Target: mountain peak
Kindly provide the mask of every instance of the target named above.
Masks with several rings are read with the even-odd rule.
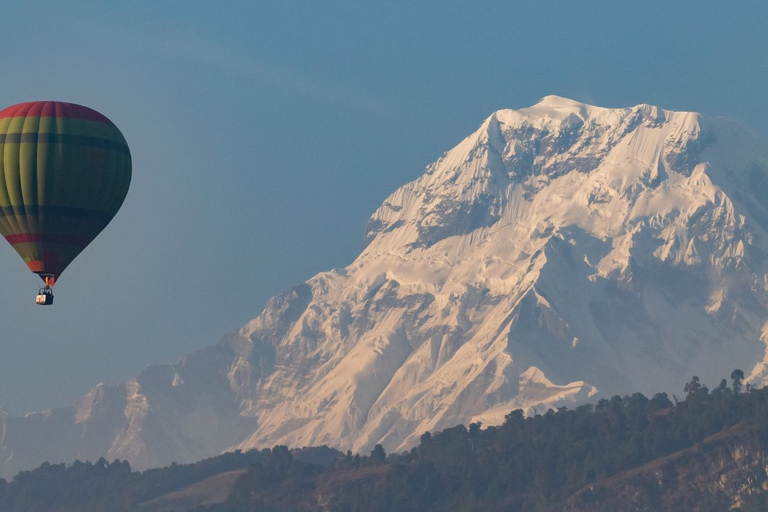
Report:
[[[423,175],[392,193],[369,220],[367,245],[348,267],[322,273],[272,299],[257,318],[219,343],[169,365],[151,368],[126,385],[95,390],[75,408],[13,421],[0,415],[6,434],[0,440],[0,468],[34,467],[48,457],[52,430],[60,429],[73,459],[82,456],[70,439],[96,439],[109,458],[128,458],[134,467],[189,461],[229,449],[285,445],[295,447],[321,444],[364,452],[381,443],[389,453],[412,446],[424,432],[474,422],[496,425],[514,408],[533,413],[618,394],[679,392],[693,374],[712,384],[741,367],[755,385],[768,382],[768,154],[736,125],[705,121],[696,113],[667,111],[647,104],[611,110],[549,95],[531,108],[493,112],[476,131],[427,167]]]
[[[596,107],[555,96],[548,96],[534,106],[518,110],[499,110],[487,118],[478,129],[428,168],[423,176],[392,194],[370,220],[366,237],[369,242],[379,239],[372,250],[380,250],[379,245],[390,248],[401,247],[407,252],[420,248],[427,248],[447,238],[472,232],[481,237],[504,216],[504,210],[519,211],[528,201],[538,205],[533,196],[547,197],[555,189],[548,187],[556,180],[563,186],[601,189],[597,191],[584,190],[583,197],[577,194],[565,201],[562,191],[557,193],[561,204],[559,210],[547,213],[541,204],[540,217],[561,217],[564,210],[583,217],[576,224],[593,223],[596,206],[587,199],[594,194],[601,196],[612,188],[618,201],[611,204],[628,214],[632,197],[636,198],[674,174],[690,175],[701,160],[699,155],[712,141],[701,129],[699,116],[694,113],[677,113],[647,105],[618,109]],[[571,173],[582,176],[565,179]],[[474,251],[474,241],[467,248]]]
[[[573,115],[577,116],[583,120],[598,113],[603,113],[610,110],[590,105],[571,99],[554,95],[549,95],[544,97],[531,107],[519,109],[517,112],[529,118],[546,118],[556,120],[561,120]]]
[[[553,108],[585,108],[587,105],[576,100],[555,95],[548,95],[543,97],[532,107]]]

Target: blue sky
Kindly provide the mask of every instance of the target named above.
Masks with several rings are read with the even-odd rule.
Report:
[[[764,2],[451,2],[264,2],[254,1],[76,2],[15,2],[4,5],[0,26],[0,107],[31,100],[62,100],[88,105],[111,118],[127,138],[133,157],[133,184],[117,218],[69,268],[56,286],[56,305],[45,309],[32,303],[39,282],[6,243],[0,245],[0,406],[14,414],[71,404],[97,382],[118,383],[137,374],[144,366],[174,361],[184,353],[212,343],[256,316],[270,296],[323,270],[348,265],[360,249],[365,222],[386,196],[460,141],[496,109],[528,107],[544,95],[556,94],[595,104],[621,107],[644,103],[737,118],[764,134],[768,133],[768,9]]]

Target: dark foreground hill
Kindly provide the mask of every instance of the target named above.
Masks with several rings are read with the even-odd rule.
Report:
[[[503,425],[484,429],[478,424],[451,428],[435,434],[423,434],[419,446],[406,453],[386,455],[379,445],[367,456],[344,454],[324,447],[291,451],[279,446],[269,450],[230,453],[188,465],[177,465],[134,473],[126,462],[76,463],[70,466],[45,464],[32,471],[19,473],[10,483],[0,480],[0,511],[111,511],[163,512],[188,510],[214,512],[266,511],[281,512],[326,512],[551,511],[675,511],[768,510],[768,389],[741,389],[740,376],[736,371],[730,388],[725,381],[711,391],[695,378],[686,386],[686,399],[673,404],[665,393],[649,398],[636,394],[524,419],[522,411],[510,412]]]

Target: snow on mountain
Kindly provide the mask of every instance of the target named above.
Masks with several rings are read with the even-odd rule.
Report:
[[[423,176],[395,191],[370,218],[364,251],[348,267],[325,272],[270,300],[263,312],[241,330],[175,364],[148,368],[135,380],[118,387],[97,386],[74,407],[14,418],[1,413],[0,466],[5,476],[47,460],[126,458],[137,468],[196,460],[225,450],[286,444],[293,447],[324,444],[363,452],[379,442],[389,451],[411,447],[423,432],[473,422],[498,425],[511,410],[521,408],[530,413],[626,393],[679,392],[694,373],[711,385],[741,367],[757,385],[768,382],[768,159],[764,141],[737,124],[645,105],[620,109],[601,108],[550,95],[528,109],[497,111],[479,129],[427,168]]]

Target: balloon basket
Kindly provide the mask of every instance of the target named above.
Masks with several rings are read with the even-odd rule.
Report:
[[[53,304],[54,297],[51,289],[47,287],[45,288],[41,288],[38,293],[36,297],[36,305],[49,305]]]

